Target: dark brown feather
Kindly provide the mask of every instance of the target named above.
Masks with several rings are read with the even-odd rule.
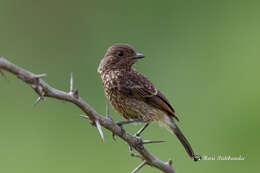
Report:
[[[171,105],[167,98],[158,90],[158,92],[156,96],[160,98],[160,100],[164,102],[164,104],[168,105],[167,106],[163,106],[164,110],[167,110],[167,113],[172,116],[178,121],[179,121],[179,118],[177,117],[174,109]]]
[[[133,96],[159,109],[166,113],[168,115],[174,117],[178,122],[179,120],[177,116],[176,117],[175,111],[171,105],[170,104],[168,100],[160,91],[156,89],[152,83],[144,76],[136,71],[132,71],[132,73],[129,73],[127,79],[120,81],[119,88],[119,89],[122,93],[127,95],[129,96]]]

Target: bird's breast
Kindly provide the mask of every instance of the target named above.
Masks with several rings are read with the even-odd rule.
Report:
[[[111,71],[106,73],[101,76],[104,88],[105,94],[107,98],[111,103],[112,104],[116,104],[120,98],[121,96],[118,89],[118,81],[120,77],[120,72],[118,71]]]
[[[112,106],[116,111],[126,119],[131,120],[155,120],[157,115],[162,113],[153,107],[147,104],[142,100],[137,99],[131,96],[128,96],[122,93],[119,88],[120,82],[122,80],[124,80],[122,72],[115,71],[107,73],[101,76],[102,78],[105,94]]]

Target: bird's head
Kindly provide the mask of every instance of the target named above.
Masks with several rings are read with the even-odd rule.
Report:
[[[144,58],[144,55],[140,53],[136,53],[135,49],[129,45],[125,44],[115,44],[108,48],[108,49],[104,57],[101,61],[98,68],[98,73],[100,73],[100,74],[108,70],[119,69],[131,69],[131,67],[137,60],[138,59]]]

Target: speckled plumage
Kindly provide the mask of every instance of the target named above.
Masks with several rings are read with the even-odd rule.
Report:
[[[143,75],[139,73],[132,69],[130,70],[116,70],[108,71],[101,75],[103,83],[106,96],[115,110],[127,120],[143,120],[147,121],[158,120],[158,115],[164,115],[163,111],[160,111],[154,107],[144,102],[144,99],[132,92],[131,89],[136,89],[139,85],[147,89],[147,91],[151,92],[151,95],[156,95],[157,90],[151,83],[145,82],[148,80]]]
[[[173,118],[178,119],[173,108],[165,96],[143,75],[132,68],[132,65],[139,59],[145,57],[141,54],[138,54],[133,47],[125,44],[117,44],[110,47],[107,51],[104,57],[101,61],[98,68],[98,72],[100,73],[106,97],[117,112],[126,119],[131,120],[158,121],[176,135],[185,148],[190,157],[195,158],[194,153],[189,143],[175,123]]]

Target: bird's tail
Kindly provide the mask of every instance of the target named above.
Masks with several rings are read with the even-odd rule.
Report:
[[[170,130],[170,132],[174,133],[177,137],[184,147],[189,156],[195,160],[193,161],[197,161],[200,160],[200,156],[194,154],[194,152],[190,144],[186,138],[178,127],[175,123],[171,118],[167,117],[168,118],[163,118],[164,120],[159,121]]]

